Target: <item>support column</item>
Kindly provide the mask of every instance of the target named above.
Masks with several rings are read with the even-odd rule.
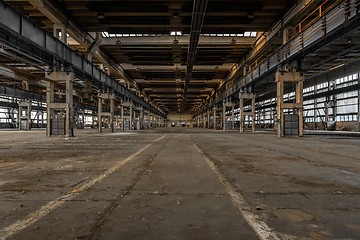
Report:
[[[207,111],[207,128],[210,129],[210,111]]]
[[[255,94],[252,94],[251,103],[251,109],[252,125],[252,133],[256,132],[255,131],[256,126],[255,115]]]
[[[66,118],[65,131],[65,135],[68,137],[73,137],[74,135],[74,117],[73,98],[73,83],[74,75],[71,79],[69,78],[66,79]]]
[[[357,119],[358,131],[360,131],[360,90],[358,90],[358,108]],[[358,85],[360,85],[360,80],[358,80]]]
[[[104,117],[108,117],[109,119],[109,125],[112,133],[113,133],[115,129],[114,126],[114,105],[115,95],[112,93],[100,93],[98,97],[98,132],[101,133],[102,131],[103,116]],[[103,111],[103,102],[106,103],[105,100],[108,100],[108,111]]]
[[[86,128],[85,127],[85,108],[82,113],[82,129]]]
[[[222,117],[223,126],[221,127],[223,127],[223,131],[226,131],[226,104],[227,103],[223,102]]]
[[[253,93],[245,92],[241,92],[239,93],[240,105],[240,133],[243,133],[244,131],[244,124],[245,126],[244,116],[248,116],[248,118],[251,118],[251,122],[252,128],[251,126],[251,130],[253,134],[255,131],[256,124],[255,123],[255,101],[256,95]],[[244,112],[244,100],[246,99],[251,99],[251,107],[250,112]]]
[[[121,130],[124,131],[124,107],[125,106],[121,105]]]
[[[122,106],[123,107],[127,107],[128,109],[128,114],[125,114],[124,108],[122,108],[122,110],[123,118],[122,116],[123,122],[123,129],[124,131],[128,130],[130,131],[132,130],[133,114],[133,103],[129,101],[130,102],[124,102]]]
[[[74,129],[74,119],[73,96],[73,87],[74,73],[70,72],[51,72],[50,75],[46,74],[46,78],[48,78],[51,80],[47,84],[47,136],[56,135],[64,135],[68,137],[74,137],[73,127]],[[54,82],[61,83],[65,82],[66,86],[66,98],[65,103],[55,103],[54,98]]]
[[[232,106],[232,130],[235,130],[235,111],[234,113],[235,109],[234,111],[235,107],[236,106]]]
[[[144,110],[145,109],[141,108],[140,115],[140,129],[144,129],[144,120],[145,122],[144,115]]]
[[[46,109],[47,115],[47,123],[46,132],[46,136],[50,137],[52,134],[52,130],[51,132],[52,127],[52,123],[53,111],[51,107],[50,108],[51,103],[54,103],[54,83],[52,82],[47,82],[46,95],[46,99],[47,105]]]
[[[21,102],[19,103],[18,118],[18,124],[19,130],[31,130],[31,114],[32,108],[31,101],[27,101],[25,102]],[[25,113],[23,116],[23,111],[25,111]]]
[[[243,111],[244,103],[244,98],[240,97],[243,96],[239,94],[239,100],[240,98],[239,107],[239,121],[240,129],[240,133],[243,133],[244,131],[244,109]]]
[[[216,130],[216,124],[217,126],[216,117],[216,109],[214,106],[213,111],[213,129]]]
[[[223,115],[223,129],[225,132],[226,128],[226,112],[229,107],[231,107],[232,111],[232,127],[230,128],[234,129],[234,104],[231,102],[223,102],[223,111],[222,109]]]
[[[317,98],[315,98],[314,101],[314,110],[313,108],[314,112],[314,129],[317,130],[318,130],[318,126],[317,122],[318,112],[317,106],[318,106]],[[314,89],[314,95],[318,94],[317,93],[317,87],[315,84]]]
[[[285,134],[285,124],[284,109],[292,109],[295,111],[298,118],[298,135],[303,137],[303,128],[304,130],[303,121],[303,83],[304,77],[298,72],[276,72],[275,79],[277,83],[277,107],[278,129],[278,136],[282,138]],[[284,92],[284,83],[295,83],[296,87],[296,91],[295,96],[296,96],[295,103],[285,103],[283,98]]]

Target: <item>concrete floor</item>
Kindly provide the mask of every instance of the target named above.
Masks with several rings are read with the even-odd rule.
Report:
[[[0,239],[214,239],[360,239],[360,138],[325,136],[307,136],[303,138],[279,138],[269,133],[244,134],[200,129],[169,128],[126,133],[98,134],[92,129],[76,131],[76,137],[68,139],[58,137],[46,138],[43,131],[0,131]]]

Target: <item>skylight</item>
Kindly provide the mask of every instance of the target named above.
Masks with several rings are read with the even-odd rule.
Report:
[[[187,36],[190,34],[184,34],[180,31],[172,31],[168,34],[158,34],[138,33],[120,33],[116,34],[114,33],[102,32],[102,36],[105,38],[127,37],[146,37],[165,36],[180,36],[184,35]],[[257,33],[258,32],[253,32],[247,31],[243,33],[231,33],[233,34],[225,33],[218,33],[204,34],[200,34],[201,36],[214,37],[256,37]]]

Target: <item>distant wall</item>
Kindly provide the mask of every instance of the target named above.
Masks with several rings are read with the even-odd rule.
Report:
[[[190,114],[185,114],[173,113],[169,113],[167,116],[168,127],[171,127],[172,125],[172,123],[174,123],[178,126],[182,126],[182,124],[185,124],[187,127],[188,125],[192,127],[192,115]]]

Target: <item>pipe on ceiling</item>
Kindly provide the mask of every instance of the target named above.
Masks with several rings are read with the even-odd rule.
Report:
[[[184,90],[183,94],[182,107],[187,97],[187,96],[190,80],[191,82],[193,68],[195,61],[200,35],[203,24],[204,19],[208,0],[194,0],[191,25],[190,33],[190,37],[188,49],[187,60],[187,67],[185,77]]]

